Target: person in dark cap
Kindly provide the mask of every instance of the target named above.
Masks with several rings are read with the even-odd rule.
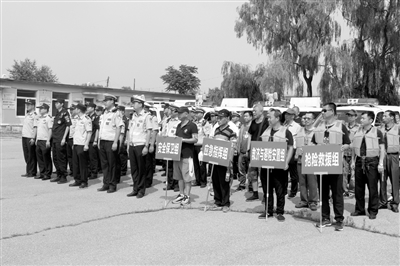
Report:
[[[215,210],[221,210],[221,208],[223,212],[228,212],[230,209],[230,191],[231,173],[230,168],[223,166],[219,165],[215,165],[211,176],[214,194],[214,200],[215,202],[213,208]],[[218,112],[219,121],[218,122],[219,126],[215,129],[214,136],[215,139],[230,141],[236,143],[237,136],[235,132],[231,129],[228,123],[230,120],[231,113],[227,109],[223,109]],[[232,143],[234,151],[237,145]],[[231,154],[230,160],[232,164],[233,154]]]
[[[84,188],[88,187],[88,169],[87,164],[89,157],[88,158],[89,144],[92,133],[92,122],[90,118],[86,115],[85,115],[87,107],[84,105],[79,103],[76,106],[78,116],[73,139],[74,146],[73,150],[73,154],[74,178],[75,182],[69,185],[71,187],[79,186],[79,188]]]
[[[131,172],[133,183],[133,191],[126,196],[131,197],[136,196],[137,198],[141,198],[145,196],[146,185],[145,182],[145,160],[147,155],[149,151],[149,145],[152,129],[151,117],[148,113],[144,111],[144,105],[145,101],[144,96],[134,96],[132,100],[135,112],[130,122],[127,142],[129,143],[129,155],[131,166]]]
[[[36,179],[42,179],[43,181],[51,179],[52,169],[51,144],[53,121],[52,117],[48,114],[50,107],[44,103],[36,108],[40,108],[40,115],[37,116],[34,122],[34,128],[36,128],[36,154],[40,171],[40,176],[34,178]]]
[[[65,100],[63,99],[57,99],[55,102],[55,106],[57,110],[56,114],[54,118],[52,133],[52,142],[53,162],[56,168],[57,176],[51,179],[50,182],[56,182],[59,184],[67,183],[67,146],[66,144],[68,139],[67,138],[69,131],[69,127],[71,126],[71,122],[70,117],[68,111],[64,108]]]
[[[89,148],[88,155],[89,161],[88,170],[89,179],[96,179],[98,176],[98,154],[97,143],[98,135],[99,121],[99,117],[96,113],[95,110],[98,106],[96,104],[91,102],[86,104],[87,109],[86,111],[86,115],[90,118],[92,125],[92,132],[91,137],[89,143]]]
[[[176,136],[182,138],[181,159],[180,161],[173,161],[173,176],[175,180],[178,180],[180,194],[171,202],[175,204],[188,205],[190,204],[191,182],[195,180],[194,167],[193,162],[194,144],[197,142],[198,136],[197,126],[189,119],[189,111],[188,107],[180,107],[178,111],[180,123],[177,125],[176,132]]]
[[[198,140],[195,146],[195,150],[193,158],[196,180],[193,185],[195,186],[199,186],[202,188],[206,187],[207,183],[207,165],[204,161],[200,166],[198,155],[202,149],[203,141],[204,137],[209,137],[211,130],[211,125],[203,117],[205,113],[205,109],[200,108],[195,109],[196,118],[195,123],[197,127],[198,131]]]
[[[25,104],[26,108],[26,114],[23,122],[22,133],[22,144],[25,162],[26,162],[26,167],[25,174],[21,175],[23,177],[32,177],[36,176],[37,172],[37,165],[36,150],[35,137],[34,122],[36,118],[37,114],[35,111],[35,100],[26,100]]]
[[[128,131],[129,121],[125,114],[125,106],[121,105],[117,107],[118,111],[123,123],[123,127],[121,131],[120,140],[119,161],[119,163],[117,171],[118,178],[117,179],[118,183],[120,182],[120,178],[121,176],[125,176],[127,173],[127,163],[128,157],[126,141],[126,135]]]
[[[70,110],[71,124],[69,132],[69,135],[67,143],[67,159],[70,172],[69,175],[73,178],[73,153],[73,137],[74,135],[77,118],[77,113],[76,106],[75,104],[71,104],[71,105],[68,109]]]
[[[121,130],[123,123],[117,112],[117,108],[114,106],[117,100],[116,96],[109,94],[104,94],[105,98],[104,101],[106,108],[104,112],[100,118],[100,126],[98,138],[98,145],[100,152],[101,163],[103,172],[103,186],[97,190],[100,191],[107,191],[107,193],[114,193],[117,189],[117,185],[116,166],[119,148],[119,139]]]

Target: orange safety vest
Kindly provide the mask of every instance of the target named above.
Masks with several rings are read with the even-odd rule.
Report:
[[[286,132],[287,128],[283,126],[281,126],[281,128],[272,136],[273,138],[273,142],[287,142],[286,136]],[[265,141],[269,141],[269,136],[270,138],[271,134],[272,127],[268,127],[261,136],[262,140]]]
[[[342,122],[338,120],[338,121],[335,122],[333,126],[328,129],[327,130],[325,122],[323,122],[316,128],[314,132],[315,136],[315,140],[317,144],[337,144],[342,145],[343,141]],[[326,143],[326,141],[324,141],[324,135],[325,131],[329,131],[329,143]]]
[[[386,131],[384,126],[383,126],[381,131],[386,135],[387,143],[387,153],[396,153],[400,152],[400,137],[398,133],[399,131],[399,126],[395,124],[389,131]]]
[[[362,128],[361,128],[357,131],[354,137],[352,145],[356,155],[360,157],[361,155],[361,146],[363,138],[365,137],[366,149],[366,157],[375,157],[379,156],[379,141],[377,133],[377,128],[373,127],[372,128],[367,134],[362,133]]]
[[[314,131],[312,130],[307,134],[304,127],[301,127],[301,128],[295,138],[296,140],[296,144],[297,150],[296,148],[295,158],[297,158],[302,154],[302,150],[301,148],[306,145],[310,145],[308,144],[311,143],[313,135],[314,135]]]

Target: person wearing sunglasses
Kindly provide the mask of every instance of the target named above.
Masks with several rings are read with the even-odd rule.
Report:
[[[355,179],[355,175],[354,170],[350,170],[351,163],[352,149],[348,149],[344,151],[344,158],[343,162],[344,166],[343,187],[344,193],[344,197],[350,197],[351,194],[354,194]],[[359,130],[360,126],[356,121],[358,114],[354,109],[352,109],[346,113],[347,118],[347,122],[345,124],[349,132],[349,138],[352,143],[355,133]]]
[[[341,145],[341,150],[342,152],[349,148],[350,143],[349,132],[341,120],[337,120],[336,105],[333,103],[328,103],[323,105],[322,114],[323,120],[315,130],[312,142],[317,145],[325,145],[330,144]],[[335,215],[334,219],[336,219],[335,228],[338,232],[343,230],[343,222],[344,218],[343,214],[344,210],[343,183],[343,174],[331,174],[329,175],[324,175],[322,183],[322,207],[321,209],[322,213],[322,227],[331,226],[330,215],[329,192],[332,191],[333,206]],[[315,226],[320,227],[319,223]]]

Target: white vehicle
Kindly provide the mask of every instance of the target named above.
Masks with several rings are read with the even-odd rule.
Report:
[[[229,108],[248,108],[248,99],[246,98],[223,98],[220,106],[223,110],[224,108],[229,110]]]

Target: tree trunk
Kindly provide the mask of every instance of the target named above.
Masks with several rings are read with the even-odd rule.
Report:
[[[312,83],[313,75],[309,74],[311,75],[308,77],[307,76],[306,69],[303,69],[303,77],[306,82],[307,86],[307,97],[312,97]]]

